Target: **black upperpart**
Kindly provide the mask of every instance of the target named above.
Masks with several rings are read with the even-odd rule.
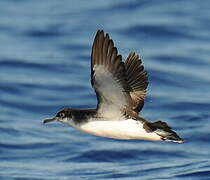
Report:
[[[96,115],[96,110],[94,109],[78,109],[66,108],[57,113],[56,117],[66,118],[64,117],[72,118],[72,120],[76,123],[74,124],[80,123],[87,122],[90,117],[94,118]]]

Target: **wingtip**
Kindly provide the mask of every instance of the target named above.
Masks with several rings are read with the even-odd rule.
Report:
[[[104,32],[104,30],[100,29],[98,29],[96,33],[96,36],[101,35],[104,37],[109,38],[107,39],[111,39],[109,37],[109,34]]]
[[[104,34],[104,31],[100,29],[98,29],[96,34]]]

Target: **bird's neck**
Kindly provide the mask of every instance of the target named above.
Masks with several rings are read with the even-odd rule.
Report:
[[[75,124],[80,124],[84,123],[88,121],[88,119],[93,118],[97,115],[96,109],[72,109],[72,114],[73,118],[72,119]]]

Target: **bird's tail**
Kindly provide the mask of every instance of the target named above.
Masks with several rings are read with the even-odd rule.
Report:
[[[160,136],[163,141],[169,141],[179,143],[183,143],[184,141],[183,139],[178,136],[176,132],[171,129],[172,128],[168,126],[166,122],[160,121],[159,121],[152,123],[148,123],[147,126],[154,132],[158,135]]]

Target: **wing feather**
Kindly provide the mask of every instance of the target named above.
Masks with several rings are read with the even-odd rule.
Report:
[[[133,106],[133,110],[137,113],[139,113],[143,107],[144,105],[144,101],[146,94],[146,89],[148,85],[148,78],[147,73],[148,72],[144,71],[144,67],[141,60],[137,54],[133,52],[131,52],[127,58],[125,62],[125,66],[127,78],[127,81],[131,88],[130,94],[132,101]]]
[[[97,111],[101,116],[106,117],[110,119],[114,119],[114,118],[123,116],[124,112],[126,108],[132,107],[131,102],[132,104],[130,93],[129,93],[131,89],[129,85],[126,80],[126,75],[125,66],[122,61],[122,57],[118,53],[117,49],[114,45],[113,41],[110,39],[108,34],[105,35],[103,31],[98,31],[95,38],[92,49],[91,60],[91,83],[96,93],[98,102],[97,107]]]
[[[141,60],[138,54],[131,52],[126,59],[125,63],[122,62],[122,56],[118,54],[118,50],[114,45],[113,41],[108,34],[104,34],[104,32],[99,30],[96,34],[93,44],[92,48],[91,61],[91,83],[96,93],[98,102],[97,107],[97,111],[101,116],[106,117],[110,119],[122,116],[125,111],[131,111],[137,114],[142,109],[144,105],[144,101],[148,84],[148,77]]]

